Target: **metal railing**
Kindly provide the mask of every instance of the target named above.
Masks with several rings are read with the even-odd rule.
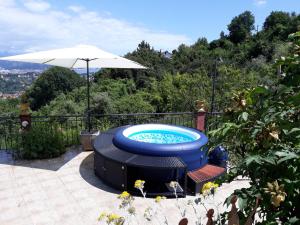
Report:
[[[130,125],[148,123],[159,123],[185,126],[190,127],[195,127],[197,114],[193,112],[180,112],[178,113],[148,113],[126,114],[91,115],[91,123],[92,129],[103,131],[108,129],[125,125]],[[60,116],[31,116],[31,129],[40,129],[41,131],[46,130],[54,130],[60,132],[63,138],[64,144],[67,146],[79,144],[79,132],[87,129],[86,124],[87,117],[82,115],[72,115],[64,116],[58,115]],[[0,117],[0,150],[7,150],[19,148],[22,139],[22,135],[19,117]]]
[[[219,128],[222,123],[223,123],[222,120],[223,113],[221,112],[210,112],[212,113],[207,113],[206,116],[206,123],[205,130],[206,132]]]

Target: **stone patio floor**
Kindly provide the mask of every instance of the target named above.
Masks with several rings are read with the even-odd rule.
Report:
[[[0,152],[0,225],[87,225],[102,224],[97,219],[101,211],[112,212],[119,212],[118,206],[119,202],[117,195],[119,192],[105,185],[99,178],[94,175],[93,166],[93,152],[82,152],[80,148],[73,148],[68,150],[65,154],[58,158],[47,160],[34,160],[30,161],[22,160],[13,160],[11,155],[2,150]],[[228,184],[223,184],[217,191],[213,202],[212,199],[204,200],[208,207],[214,207],[212,204],[223,203],[226,197],[236,189],[248,186],[248,181],[242,180],[238,180]],[[178,209],[175,205],[176,199],[166,199],[159,211],[166,215],[170,224],[177,225],[181,217]],[[141,224],[159,224],[153,220],[147,223],[143,220],[143,213],[147,206],[153,205],[154,200],[136,197],[134,204],[137,210],[137,221]],[[189,224],[194,224],[195,217],[191,208],[188,208],[186,217],[190,220]],[[181,205],[189,199],[194,199],[194,196],[189,196],[185,199],[179,199]],[[201,215],[205,218],[206,211],[203,208],[199,210]],[[228,210],[221,204],[218,209],[221,211]]]

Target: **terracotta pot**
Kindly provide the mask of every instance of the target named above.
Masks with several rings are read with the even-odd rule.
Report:
[[[20,109],[21,111],[25,111],[29,109],[29,103],[21,103],[20,105]]]
[[[93,146],[93,141],[100,133],[100,131],[96,130],[91,130],[90,132],[88,131],[81,131],[80,134],[80,142],[83,147],[83,150],[86,151],[92,151],[94,149]]]

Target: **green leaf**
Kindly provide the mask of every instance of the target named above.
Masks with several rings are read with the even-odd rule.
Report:
[[[293,128],[287,133],[290,134],[297,132],[300,132],[300,128]]]
[[[249,114],[247,112],[243,112],[241,115],[242,119],[245,121],[249,120],[248,119]]]
[[[283,133],[286,135],[290,132],[286,129],[282,129]]]
[[[289,223],[292,223],[293,224],[299,221],[300,221],[297,217],[293,217],[289,219]]]
[[[276,152],[276,155],[280,157],[282,157],[276,162],[279,164],[288,160],[296,159],[299,158],[299,155],[295,154],[297,153],[289,152]]]
[[[243,210],[247,205],[247,199],[245,198],[238,198],[238,205],[240,210]]]
[[[258,86],[260,87],[256,87],[256,88],[252,90],[251,94],[263,94],[268,92],[268,89],[266,87]]]
[[[295,106],[300,104],[300,93],[297,94],[288,98],[288,101],[295,105]]]
[[[246,165],[248,166],[254,162],[256,162],[256,163],[261,165],[262,164],[261,157],[258,155],[253,155],[255,156],[251,156],[247,157],[245,161],[246,161]]]
[[[262,159],[263,161],[268,163],[272,165],[276,165],[276,163],[275,158],[271,157],[267,157],[269,158],[264,158]]]

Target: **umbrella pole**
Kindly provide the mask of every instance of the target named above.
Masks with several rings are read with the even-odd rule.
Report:
[[[88,132],[92,131],[91,130],[90,112],[90,89],[89,74],[89,59],[86,59],[87,65],[87,102],[88,100],[87,104],[88,102],[87,107],[87,118]]]

